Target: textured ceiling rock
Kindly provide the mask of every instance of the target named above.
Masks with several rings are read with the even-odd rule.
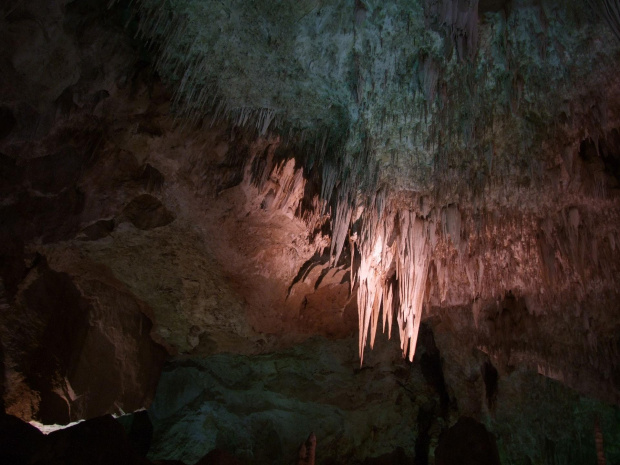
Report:
[[[619,92],[613,63],[618,48],[611,31],[599,21],[596,13],[586,2],[514,1],[508,18],[501,6],[480,4],[482,16],[478,19],[478,1],[355,2],[280,2],[275,9],[270,1],[213,3],[209,2],[140,0],[137,31],[152,48],[159,73],[173,86],[179,106],[198,117],[206,111],[230,118],[237,126],[254,125],[259,135],[273,129],[310,151],[308,163],[324,161],[324,169],[336,168],[341,176],[372,187],[377,163],[379,184],[417,190],[438,187],[452,191],[477,180],[485,185],[506,177],[538,177],[545,157],[540,141],[607,122],[606,104]]]

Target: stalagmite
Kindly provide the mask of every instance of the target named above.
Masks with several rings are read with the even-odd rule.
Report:
[[[315,465],[316,449],[316,435],[313,433],[311,433],[306,441],[300,446],[299,450],[298,465]]]

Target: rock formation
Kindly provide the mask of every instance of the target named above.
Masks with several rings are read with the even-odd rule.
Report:
[[[316,443],[316,437],[314,433],[311,433],[307,440],[300,446],[299,455],[298,465],[315,465]]]
[[[335,1],[37,0],[0,6],[0,355],[2,403],[8,428],[20,429],[13,416],[43,426],[92,419],[104,430],[114,422],[106,414],[122,415],[147,408],[154,437],[136,446],[152,460],[216,461],[221,456],[250,463],[293,463],[310,430],[316,432],[314,463],[451,463],[463,444],[478,443],[487,463],[552,463],[618,459],[620,383],[620,138],[619,9],[616,1],[492,0]],[[67,456],[66,441],[91,440],[70,428],[51,448]],[[43,439],[28,432],[32,445]]]

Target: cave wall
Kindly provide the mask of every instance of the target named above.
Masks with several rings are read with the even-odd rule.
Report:
[[[18,5],[3,18],[9,33],[1,51],[7,80],[19,91],[3,86],[1,158],[2,223],[0,227],[5,383],[4,399],[7,411],[24,419],[56,424],[107,413],[131,411],[150,404],[164,358],[170,353],[208,353],[231,350],[251,353],[304,339],[313,334],[349,335],[355,328],[355,316],[344,271],[328,274],[327,262],[318,263],[324,287],[300,284],[289,290],[300,267],[315,254],[317,243],[328,241],[320,223],[308,233],[308,224],[297,217],[299,201],[305,198],[306,208],[317,208],[314,194],[305,192],[302,174],[295,166],[290,149],[281,148],[277,138],[256,138],[226,125],[189,130],[169,115],[170,96],[142,58],[140,45],[128,38],[123,22],[126,6],[110,10],[102,2],[72,3],[49,5]],[[49,88],[39,75],[31,72],[39,61],[46,63],[64,78]],[[34,45],[29,36],[35,27],[50,38],[46,47]],[[323,317],[313,314],[320,307]]]
[[[212,449],[232,451],[237,458],[247,463],[293,463],[299,446],[311,431],[317,435],[316,463],[387,464],[469,463],[514,464],[588,463],[596,460],[596,424],[603,433],[605,457],[611,463],[618,458],[619,412],[617,407],[577,393],[560,382],[543,376],[523,365],[504,370],[484,353],[471,347],[437,319],[433,318],[422,327],[414,363],[402,359],[397,341],[379,341],[360,368],[353,338],[336,341],[317,338],[286,350],[263,355],[240,355],[224,354],[175,361],[165,368],[154,402],[148,412],[154,426],[153,446],[148,453],[151,460],[179,458],[190,464]]]

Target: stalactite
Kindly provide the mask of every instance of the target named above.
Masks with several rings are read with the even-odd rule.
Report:
[[[272,177],[277,180],[280,187],[276,194],[273,204],[273,208],[277,210],[288,211],[295,211],[303,195],[305,180],[303,174],[303,169],[295,169],[295,163],[294,159],[290,159],[282,163],[273,170]]]
[[[383,332],[388,326],[388,335],[391,336],[393,313],[394,288],[393,272],[395,268],[399,303],[397,314],[398,327],[403,355],[413,360],[422,313],[422,309],[430,259],[430,250],[428,236],[428,223],[414,212],[407,210],[386,211],[381,222],[376,211],[366,214],[364,230],[359,246],[361,261],[358,277],[358,310],[360,331],[359,340],[359,352],[362,363],[364,349],[370,334],[370,348],[374,346],[379,313],[383,307]],[[396,229],[399,237],[394,237]]]
[[[401,347],[404,355],[407,351],[407,343],[409,343],[409,359],[413,361],[421,317],[425,286],[429,262],[428,232],[427,224],[413,212],[408,212],[401,215],[400,229],[401,233],[396,271],[399,284],[399,290],[400,302],[399,317],[401,337]]]
[[[330,249],[330,262],[332,266],[335,266],[338,262],[340,256],[346,239],[353,210],[353,208],[346,196],[342,196],[345,198],[340,198],[337,205],[335,217],[332,224],[332,241]]]
[[[461,216],[457,206],[455,205],[450,205],[442,210],[442,219],[443,233],[444,237],[449,237],[457,251],[460,245],[461,223]]]
[[[427,17],[431,18],[436,22],[438,26],[445,27],[453,43],[456,48],[460,59],[471,58],[475,55],[478,37],[478,0],[425,0],[425,8]]]
[[[437,65],[431,57],[424,57],[421,69],[420,84],[421,91],[423,92],[428,106],[430,107],[433,103],[435,99],[435,95],[437,88],[437,83],[439,75],[439,70]]]
[[[323,163],[323,170],[321,192],[321,197],[325,202],[325,206],[329,202],[331,198],[337,182],[339,174],[339,170],[331,163]]]
[[[616,37],[620,40],[620,0],[588,0],[589,5],[605,20],[612,30]]]

